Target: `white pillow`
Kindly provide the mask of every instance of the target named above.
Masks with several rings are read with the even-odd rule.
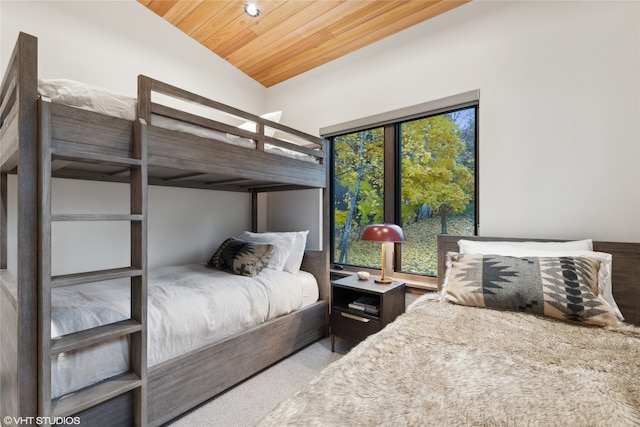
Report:
[[[592,251],[592,239],[564,242],[523,242],[481,241],[459,240],[458,244],[461,254],[488,254],[519,257],[534,256],[575,256],[595,258],[601,260],[601,266],[598,276],[598,287],[599,293],[610,306],[620,321],[624,320],[623,316],[613,297],[611,276],[612,254]]]
[[[274,111],[276,112],[267,113],[260,116],[260,117],[268,120],[274,122],[279,123],[280,119],[281,119],[282,111]],[[250,131],[255,133],[257,130],[257,124],[251,121],[247,121],[238,126],[238,128]],[[267,126],[265,129],[265,135],[271,137],[275,134],[276,130]]]
[[[297,273],[300,269],[306,246],[306,241],[309,230],[295,232],[277,232],[255,233],[247,231],[243,232],[238,238],[252,242],[263,243],[271,243],[276,247],[274,255],[266,267],[285,271],[293,273]],[[284,256],[284,261],[281,260]]]
[[[239,239],[256,243],[269,243],[274,245],[274,252],[271,258],[265,267],[276,270],[283,271],[294,245],[294,241],[296,237],[295,233],[256,233],[245,231],[238,236]]]
[[[474,241],[461,239],[457,242],[460,249],[460,253],[473,254],[490,254],[519,257],[524,256],[561,256],[556,251],[593,251],[592,239],[563,242],[540,242],[526,241],[522,242],[496,241]],[[536,253],[531,252],[536,249]]]
[[[297,273],[300,269],[306,246],[307,237],[309,230],[295,232],[295,238],[293,246],[291,252],[287,261],[285,265],[284,270],[292,273]]]

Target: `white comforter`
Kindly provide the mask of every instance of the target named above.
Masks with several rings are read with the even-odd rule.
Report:
[[[159,268],[149,273],[148,284],[148,366],[152,366],[211,342],[236,333],[255,325],[293,311],[316,301],[318,297],[317,283],[312,275],[302,271],[296,274],[264,268],[259,275],[253,278],[235,275],[211,269],[199,264],[182,266]],[[129,281],[110,281],[57,289],[52,294],[52,337],[129,318]],[[52,396],[56,397],[128,370],[127,339],[118,339],[86,350],[63,353],[52,358]]]

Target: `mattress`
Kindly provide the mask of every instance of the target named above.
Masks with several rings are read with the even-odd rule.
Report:
[[[39,94],[51,100],[51,102],[95,112],[113,117],[121,118],[132,121],[136,119],[136,99],[122,95],[113,93],[102,88],[87,84],[65,79],[38,79],[38,90]],[[152,125],[230,144],[250,148],[256,148],[255,140],[245,138],[208,128],[195,125],[159,115],[152,115]],[[318,163],[315,157],[270,144],[265,144],[265,152],[309,162]],[[200,109],[196,106],[180,104],[182,109],[187,109],[192,113],[206,117],[211,112],[205,108]],[[273,134],[276,130],[266,127],[267,134]]]
[[[264,268],[257,277],[238,276],[212,269],[198,263],[180,266],[164,267],[152,270],[148,277],[148,366],[153,366],[185,353],[316,302],[319,296],[317,282],[312,274],[301,271],[295,274]],[[128,318],[130,313],[129,280],[118,280],[55,289],[52,296],[52,337],[59,336]],[[58,397],[128,370],[128,344],[126,338],[120,338],[79,351],[66,352],[52,357],[52,397]]]

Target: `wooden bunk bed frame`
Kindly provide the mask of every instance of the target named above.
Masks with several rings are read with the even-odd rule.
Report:
[[[0,313],[2,418],[39,417],[78,417],[82,425],[159,425],[168,421],[327,334],[329,270],[328,253],[328,219],[325,211],[323,222],[323,250],[306,250],[302,269],[312,273],[319,283],[320,298],[317,303],[146,369],[146,197],[148,184],[247,192],[252,194],[252,229],[257,229],[257,195],[261,192],[311,188],[322,189],[325,203],[328,178],[324,140],[140,75],[138,82],[137,121],[130,121],[53,103],[38,96],[37,61],[37,38],[20,33],[0,90]],[[55,277],[51,277],[50,240],[51,221],[81,221],[120,220],[131,221],[131,263],[129,267]],[[131,319],[113,326],[96,328],[58,341],[50,339],[50,288],[121,277],[131,277]],[[60,400],[50,398],[50,356],[58,352],[79,348],[116,336],[130,336],[130,373]],[[56,215],[51,213],[51,177],[58,177],[131,183],[131,213],[126,215]],[[255,133],[152,102],[152,92],[219,110],[258,125]],[[256,141],[256,149],[237,146],[155,126],[153,121],[157,114]],[[14,276],[7,271],[7,174],[17,175],[17,270]],[[317,158],[317,164],[265,152],[265,143]],[[307,142],[299,146],[267,135],[265,126]]]

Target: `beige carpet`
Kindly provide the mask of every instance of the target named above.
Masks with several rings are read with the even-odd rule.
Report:
[[[324,368],[332,362],[339,359],[345,351],[336,341],[336,352],[332,353],[328,337],[310,345],[224,393],[165,425],[173,427],[228,426],[240,427],[247,426],[253,426],[280,403],[302,388]]]

